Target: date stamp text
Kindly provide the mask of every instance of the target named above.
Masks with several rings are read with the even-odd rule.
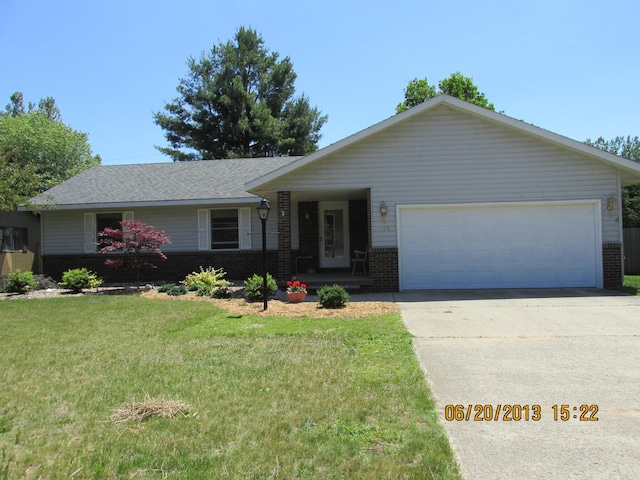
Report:
[[[543,410],[539,404],[498,404],[494,405],[488,404],[447,404],[444,410],[445,420],[450,421],[533,421],[541,421]],[[556,404],[551,406],[554,421],[568,421],[572,420],[583,421],[599,421],[597,416],[599,409],[598,405],[591,405],[585,404],[573,406],[568,404]]]

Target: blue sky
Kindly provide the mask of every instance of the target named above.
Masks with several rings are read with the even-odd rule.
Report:
[[[170,161],[153,147],[167,145],[162,130],[153,122],[152,114],[176,96],[178,81],[187,74],[186,60],[219,43],[230,40],[239,26],[254,27],[262,36],[268,49],[291,58],[297,75],[296,92],[308,95],[312,104],[329,116],[320,145],[325,146],[393,115],[409,79],[427,77],[432,85],[456,71],[471,77],[492,103],[506,114],[580,141],[590,138],[640,135],[640,38],[638,31],[640,3],[635,0],[590,1],[539,0],[530,2],[498,1],[472,2],[347,0],[315,2],[294,1],[116,0],[103,1],[47,0],[0,0],[0,108],[4,107],[13,91],[23,91],[26,101],[37,102],[41,97],[54,96],[66,123],[77,130],[87,132],[94,152],[102,156],[104,164],[143,163]]]

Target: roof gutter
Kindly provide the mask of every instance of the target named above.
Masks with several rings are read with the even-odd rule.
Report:
[[[57,204],[53,203],[36,205],[36,211],[65,210],[79,210],[102,209],[127,208],[156,207],[214,205],[243,204],[255,204],[259,203],[259,197],[253,196],[249,198],[245,197],[239,198],[215,199],[174,200],[150,201],[128,202],[90,203],[66,204]],[[23,205],[19,205],[17,211],[32,211]]]

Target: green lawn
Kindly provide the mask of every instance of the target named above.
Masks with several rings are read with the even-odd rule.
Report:
[[[398,314],[359,319],[303,319],[234,317],[203,302],[153,300],[129,296],[90,296],[49,299],[1,301],[0,311],[0,478],[62,479],[137,478],[206,479],[219,478],[342,479],[459,478],[458,470],[406,332]],[[115,423],[111,417],[120,406],[147,398],[182,401],[192,406],[187,415],[172,419],[154,418],[140,422]]]
[[[623,283],[623,291],[627,293],[632,295],[636,295],[640,294],[640,276],[629,275],[625,275]]]

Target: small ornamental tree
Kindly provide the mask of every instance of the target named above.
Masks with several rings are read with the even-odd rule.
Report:
[[[105,260],[105,265],[125,270],[131,270],[136,272],[136,282],[140,283],[140,271],[144,268],[157,268],[155,264],[149,260],[151,256],[156,256],[163,260],[167,258],[160,249],[161,246],[170,243],[170,238],[164,234],[164,231],[158,231],[155,227],[136,220],[120,221],[121,229],[106,228],[98,234],[100,240],[99,245],[101,254],[118,253],[119,255]]]

